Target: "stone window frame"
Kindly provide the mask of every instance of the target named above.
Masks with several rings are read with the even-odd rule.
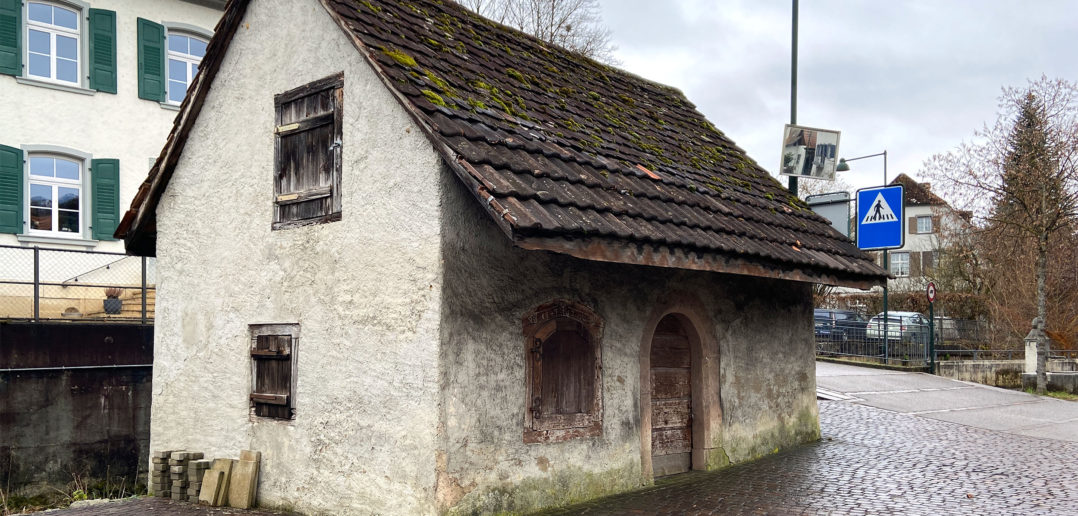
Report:
[[[602,342],[604,322],[596,312],[584,304],[562,299],[558,299],[543,304],[528,312],[522,319],[524,343],[526,389],[523,441],[527,444],[558,442],[579,438],[601,436],[602,432],[603,409],[602,402]],[[586,413],[556,415],[544,417],[537,409],[541,403],[542,381],[542,341],[554,334],[556,330],[556,322],[560,319],[568,319],[581,324],[586,331],[594,358],[593,379],[593,396],[590,410]]]

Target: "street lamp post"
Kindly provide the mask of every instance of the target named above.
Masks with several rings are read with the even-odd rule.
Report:
[[[842,158],[841,157],[835,171],[842,172],[849,171],[850,167],[846,162],[875,157],[882,156],[884,164],[883,173],[884,175],[883,186],[887,186],[887,150],[879,153],[852,158],[848,159]],[[887,358],[889,338],[888,325],[889,321],[888,316],[888,280],[886,277],[883,289],[883,303],[884,321],[883,328],[884,350],[884,363],[887,363]],[[889,265],[888,252],[885,248],[883,251],[883,262],[885,270],[889,273]]]
[[[790,124],[794,126],[797,122],[796,120],[797,106],[797,76],[798,36],[798,13],[799,7],[798,0],[792,0],[792,36],[791,59],[791,77]],[[788,177],[788,188],[791,194],[796,197],[798,194],[798,178],[792,175]]]

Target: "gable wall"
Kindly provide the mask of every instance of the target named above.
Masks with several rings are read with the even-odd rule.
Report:
[[[668,308],[686,309],[698,322],[707,362],[718,360],[716,379],[704,389],[715,408],[711,442],[702,443],[700,462],[714,468],[764,455],[777,449],[818,438],[810,284],[710,273],[587,261],[547,252],[514,249],[474,199],[447,170],[445,174],[443,249],[445,271],[441,363],[442,397],[438,463],[438,502],[449,513],[525,512],[538,507],[569,503],[629,489],[651,481],[641,453],[641,426],[651,427],[641,413],[641,341]],[[521,318],[539,305],[560,298],[583,303],[597,312],[606,324],[601,344],[602,364],[603,430],[601,437],[580,438],[558,443],[524,444],[523,429],[526,407],[526,354]]]
[[[242,448],[263,452],[258,497],[262,505],[291,507],[304,512],[410,514],[429,513],[433,508],[437,338],[440,304],[438,162],[432,148],[317,1],[260,0],[251,2],[158,209],[158,307],[152,419],[152,450],[185,448],[205,452],[208,457],[236,457]],[[344,70],[342,221],[272,232],[274,95]],[[250,370],[249,323],[300,323],[295,421],[260,420],[249,415]]]

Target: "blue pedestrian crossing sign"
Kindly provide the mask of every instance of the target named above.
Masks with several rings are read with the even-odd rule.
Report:
[[[856,233],[857,247],[862,250],[877,250],[903,248],[905,234],[903,226],[904,217],[903,188],[900,184],[895,186],[876,187],[857,190],[857,229]]]

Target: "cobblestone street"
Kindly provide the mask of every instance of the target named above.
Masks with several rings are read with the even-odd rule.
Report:
[[[820,415],[823,438],[820,442],[715,472],[695,473],[661,481],[654,487],[543,513],[547,515],[694,514],[922,514],[949,515],[1078,514],[1078,444],[1006,434],[849,403],[820,401]]]
[[[820,401],[822,441],[715,472],[690,473],[662,480],[654,487],[541,513],[545,515],[700,514],[898,514],[947,515],[1078,514],[1078,444],[1002,433],[840,401]],[[271,514],[230,509],[214,509],[148,498],[59,511],[64,516],[99,515],[168,515]]]

